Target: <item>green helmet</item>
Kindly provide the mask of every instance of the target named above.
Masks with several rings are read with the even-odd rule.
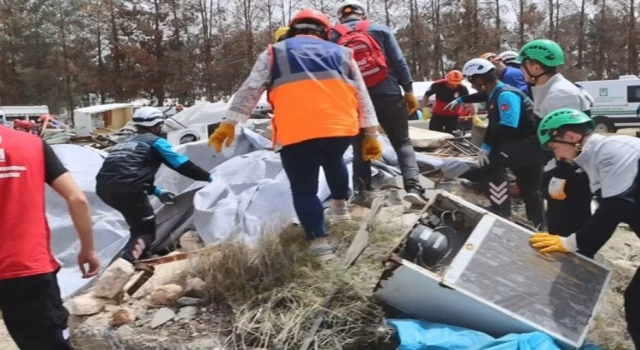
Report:
[[[518,56],[514,62],[521,64],[527,60],[535,60],[548,67],[557,67],[565,64],[564,53],[560,45],[553,41],[545,39],[538,39],[525,44],[520,51]]]
[[[574,109],[566,108],[558,109],[546,115],[539,124],[537,132],[540,143],[543,149],[549,150],[547,143],[556,135],[559,128],[568,125],[588,124],[593,128],[595,128],[595,122],[589,116],[582,112]]]

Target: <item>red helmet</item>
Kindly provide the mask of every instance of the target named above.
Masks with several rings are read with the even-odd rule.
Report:
[[[303,9],[292,18],[290,22],[289,27],[293,29],[317,29],[321,31],[323,30],[327,35],[331,27],[329,19],[324,13],[318,10],[312,9]],[[313,22],[318,25],[308,24],[299,22]]]
[[[458,70],[452,70],[445,76],[446,80],[449,84],[453,86],[457,86],[461,84],[463,79],[463,74]]]
[[[19,129],[23,129],[27,130],[31,129],[34,125],[34,123],[28,120],[16,120],[13,125],[14,125],[14,128]]]

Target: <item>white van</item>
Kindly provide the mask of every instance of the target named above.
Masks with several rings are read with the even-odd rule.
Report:
[[[634,75],[625,75],[616,80],[588,81],[576,83],[592,95],[595,101],[591,109],[591,115],[597,124],[596,129],[597,132],[613,132],[623,128],[633,128],[640,127],[640,118],[637,113],[640,105],[640,78]]]

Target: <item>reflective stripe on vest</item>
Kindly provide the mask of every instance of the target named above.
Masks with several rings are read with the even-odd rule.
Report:
[[[274,110],[273,129],[273,140],[283,146],[317,138],[353,136],[359,132],[358,105],[357,94],[351,71],[351,51],[344,47],[317,38],[298,36],[273,45],[270,49],[272,68],[272,82],[269,89],[268,98]]]

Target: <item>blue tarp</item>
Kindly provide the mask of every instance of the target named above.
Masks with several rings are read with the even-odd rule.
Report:
[[[393,319],[386,322],[396,329],[400,342],[399,350],[560,350],[551,337],[541,332],[536,332],[524,334],[510,334],[498,339],[492,337],[484,333],[463,328],[411,319]],[[592,345],[585,345],[580,350],[599,350],[599,347]]]

